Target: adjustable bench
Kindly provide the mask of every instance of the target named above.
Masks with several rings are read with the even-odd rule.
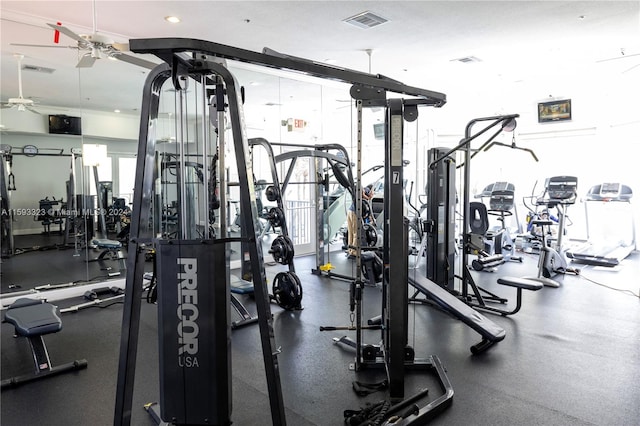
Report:
[[[231,304],[242,319],[235,321],[231,323],[232,330],[243,326],[252,324],[257,322],[258,318],[251,315],[244,305],[242,303],[234,294],[247,295],[252,295],[254,292],[254,287],[252,282],[240,278],[234,275],[230,275],[230,289],[231,293],[230,298]]]
[[[2,389],[69,371],[87,368],[87,360],[77,360],[63,365],[52,367],[43,338],[45,334],[56,333],[62,329],[62,323],[56,306],[36,299],[20,298],[8,307],[5,316],[5,321],[15,326],[15,335],[28,338],[35,365],[35,373],[2,380],[1,385]]]
[[[126,269],[126,266],[124,262],[124,257],[121,251],[122,247],[122,243],[120,241],[107,239],[94,239],[90,242],[97,248],[103,250],[96,259],[92,259],[88,261],[96,261],[100,262],[104,260],[108,257],[115,260],[118,260],[120,264],[120,270]]]
[[[427,278],[418,274],[409,278],[409,285],[413,287],[432,301],[443,310],[464,323],[477,332],[482,336],[482,341],[474,345],[470,349],[472,354],[476,355],[483,352],[504,339],[506,334],[505,330],[498,325],[440,286]]]

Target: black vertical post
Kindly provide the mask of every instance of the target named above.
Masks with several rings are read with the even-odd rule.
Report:
[[[157,118],[161,86],[170,75],[169,67],[164,65],[151,71],[146,80],[143,95],[134,195],[133,203],[135,207],[132,211],[130,237],[128,249],[125,295],[124,301],[119,363],[114,419],[114,426],[125,426],[130,424],[137,352],[143,282],[145,267],[144,245],[151,242],[149,232],[149,214],[153,192],[153,179],[155,151],[155,123]]]
[[[262,245],[260,241],[256,241],[257,230],[260,226],[256,204],[255,189],[251,165],[247,157],[249,149],[248,141],[244,132],[245,127],[241,96],[240,92],[237,88],[235,79],[227,68],[219,64],[210,62],[206,65],[224,80],[231,117],[232,130],[240,185],[240,206],[243,235],[251,241],[248,246],[251,263],[251,273],[254,285],[254,291],[262,348],[273,426],[285,426],[286,422],[279,371],[278,358],[279,351],[276,346],[272,314],[270,308],[270,301],[266,281],[266,273],[264,267]]]
[[[405,353],[405,348],[407,341],[407,323],[408,280],[406,226],[404,214],[403,167],[403,101],[399,99],[390,99],[388,103],[386,121],[385,190],[384,207],[386,223],[385,228],[385,265],[388,269],[386,289],[386,305],[383,312],[383,318],[386,322],[386,360],[389,378],[389,390],[391,401],[404,399]]]

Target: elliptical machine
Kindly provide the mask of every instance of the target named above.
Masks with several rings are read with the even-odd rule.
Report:
[[[566,208],[575,203],[577,196],[577,177],[571,176],[556,176],[547,179],[543,196],[535,199],[536,207],[546,207],[547,213],[548,209],[556,208],[558,216],[554,219],[549,215],[545,217],[544,213],[540,214],[534,211],[533,218],[529,222],[532,227],[532,234],[541,239],[540,254],[538,264],[538,273],[536,277],[525,277],[539,282],[546,286],[557,288],[561,283],[551,278],[558,274],[577,273],[577,270],[568,268],[566,259],[562,251],[562,239],[565,231],[566,221]],[[551,225],[555,224],[557,219],[558,227],[557,237],[553,245],[546,235],[551,235]],[[536,227],[540,229],[539,234],[535,232]]]

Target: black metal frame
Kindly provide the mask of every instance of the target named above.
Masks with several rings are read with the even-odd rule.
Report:
[[[152,200],[155,142],[153,130],[157,118],[161,86],[167,79],[172,78],[176,89],[182,89],[185,82],[192,78],[203,83],[208,75],[214,75],[224,84],[230,113],[239,179],[243,228],[251,241],[250,252],[258,318],[273,425],[286,425],[277,356],[279,351],[276,346],[265,275],[261,245],[256,243],[255,237],[259,222],[255,200],[255,191],[250,165],[247,159],[248,146],[243,117],[241,92],[230,72],[214,58],[230,59],[275,68],[300,72],[324,79],[331,79],[353,84],[351,95],[360,99],[374,99],[377,104],[387,91],[418,97],[411,100],[395,100],[391,102],[393,113],[390,118],[394,125],[387,124],[392,131],[386,134],[399,134],[399,139],[391,139],[394,162],[402,152],[402,116],[397,121],[395,107],[417,119],[417,105],[443,106],[447,101],[444,94],[405,85],[387,77],[331,67],[300,58],[295,58],[274,52],[258,53],[206,41],[189,39],[165,38],[130,40],[130,50],[136,53],[151,53],[167,62],[151,71],[145,83],[142,106],[134,200],[135,209],[132,215],[122,329],[114,425],[126,425],[130,423],[140,318],[144,261],[143,251],[152,241],[148,234],[149,226],[148,213]],[[406,280],[395,284],[397,288],[405,287],[402,297],[392,296],[387,309],[401,311],[387,316],[390,328],[388,332],[390,342],[406,341],[407,325],[405,320],[390,322],[389,318],[397,318],[407,311]],[[446,394],[424,407],[415,417],[415,422],[422,424],[426,419],[451,403],[453,392],[445,372],[438,360],[432,357],[432,362],[421,364],[433,368],[437,372]],[[399,386],[404,383],[404,349],[394,347],[392,364],[388,367],[393,377],[394,397],[401,398]],[[222,95],[217,91],[219,109]],[[220,222],[225,222],[222,212]]]
[[[385,267],[382,283],[382,313],[375,324],[363,325],[361,301],[364,283],[361,278],[360,251],[358,246],[356,258],[356,277],[352,284],[352,311],[355,311],[355,326],[341,327],[321,327],[321,330],[356,330],[356,341],[346,336],[333,341],[355,348],[356,356],[353,369],[357,371],[373,368],[384,369],[387,375],[389,390],[389,399],[393,402],[404,401],[397,404],[423,399],[425,395],[420,392],[405,399],[405,376],[408,370],[428,371],[436,375],[442,392],[440,396],[428,404],[417,408],[417,412],[408,418],[408,424],[423,425],[451,405],[454,393],[452,386],[438,357],[433,355],[423,359],[416,359],[414,349],[408,345],[408,285],[409,281],[408,264],[408,220],[404,215],[404,211],[394,206],[403,205],[405,195],[403,187],[403,133],[404,121],[415,121],[418,115],[417,104],[410,100],[390,99],[385,102],[386,111],[385,122],[385,179],[384,214],[388,224],[384,228],[383,261]],[[362,329],[381,329],[381,343],[377,345],[363,344]],[[358,122],[361,126],[362,100],[358,98]],[[360,187],[360,167],[356,181],[356,188]],[[357,199],[362,196],[356,191]],[[360,157],[359,149],[358,166]]]
[[[120,362],[114,419],[116,425],[130,424],[140,316],[140,303],[142,296],[142,282],[144,271],[144,249],[152,243],[149,233],[149,220],[148,213],[152,203],[155,148],[153,127],[158,114],[160,91],[163,83],[170,78],[176,81],[182,78],[201,80],[208,74],[215,74],[224,81],[231,116],[240,184],[242,211],[252,213],[243,215],[243,228],[250,237],[259,226],[255,198],[255,190],[247,157],[248,147],[241,108],[242,102],[240,92],[232,75],[222,65],[210,62],[194,64],[174,62],[172,69],[167,65],[159,66],[150,73],[145,84],[143,99],[135,186],[134,203],[137,208],[132,212],[130,240],[127,263],[127,281],[120,350]],[[286,424],[277,361],[277,349],[274,338],[272,316],[270,310],[264,266],[259,260],[263,258],[261,245],[257,244],[254,237],[249,249],[251,259],[257,310],[272,414],[273,424]]]
[[[331,66],[306,59],[287,55],[265,48],[262,53],[252,51],[208,41],[182,38],[155,38],[153,39],[133,39],[129,41],[130,50],[135,53],[149,53],[159,57],[169,64],[177,60],[180,53],[185,52],[188,59],[190,53],[196,53],[196,61],[204,60],[206,56],[239,61],[272,68],[299,72],[315,77],[359,85],[382,92],[386,91],[413,96],[420,98],[420,102],[431,106],[440,107],[446,103],[446,94],[409,86],[385,76],[378,74],[372,74]]]
[[[520,114],[512,114],[477,118],[472,120],[466,125],[464,137],[458,145],[435,159],[429,164],[429,168],[433,170],[438,167],[441,162],[449,158],[449,156],[459,150],[464,151],[464,163],[458,167],[464,166],[463,199],[463,216],[462,233],[463,237],[462,262],[462,274],[460,278],[462,286],[459,298],[474,308],[500,314],[504,316],[516,313],[520,309],[521,292],[519,287],[517,294],[517,305],[515,309],[509,310],[499,308],[488,304],[487,302],[496,302],[504,305],[508,300],[496,295],[477,285],[470,271],[469,263],[470,245],[469,209],[470,203],[470,163],[474,155],[489,146],[494,139],[507,127],[513,125],[515,128],[515,120]],[[496,126],[500,126],[498,130],[493,133],[472,155],[471,142]],[[482,129],[472,134],[472,128],[477,122],[491,122]],[[472,294],[468,293],[471,287]]]

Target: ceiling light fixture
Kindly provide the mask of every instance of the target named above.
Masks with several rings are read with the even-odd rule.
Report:
[[[175,16],[167,16],[164,18],[167,22],[172,23],[178,23],[181,21],[179,17]]]

